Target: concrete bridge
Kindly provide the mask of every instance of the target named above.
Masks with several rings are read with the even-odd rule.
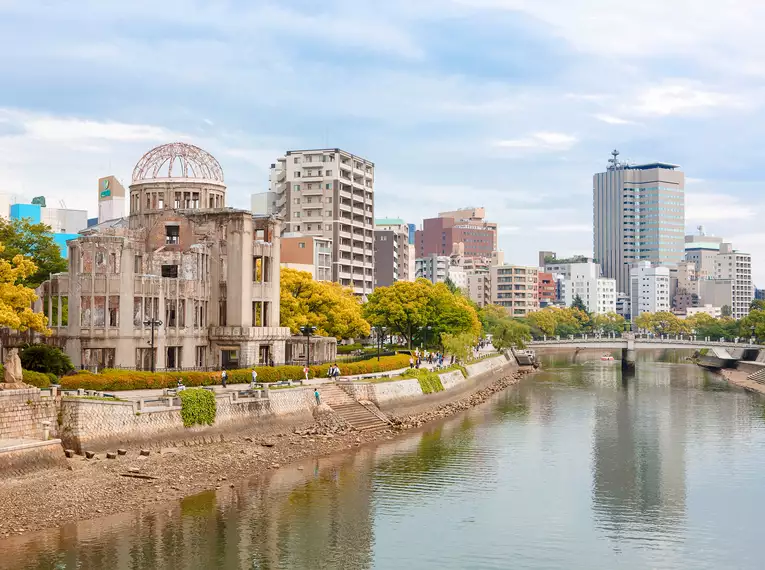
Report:
[[[634,368],[635,362],[635,351],[641,349],[687,349],[696,350],[716,348],[731,349],[764,349],[765,345],[756,344],[755,339],[734,338],[729,340],[721,339],[717,341],[692,335],[650,335],[627,333],[620,334],[600,335],[596,334],[584,335],[572,335],[568,337],[546,337],[541,340],[535,340],[528,343],[530,348],[557,347],[569,347],[573,350],[587,348],[609,350],[621,350],[622,367],[628,369]]]

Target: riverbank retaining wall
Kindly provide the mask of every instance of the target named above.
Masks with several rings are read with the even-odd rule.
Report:
[[[198,439],[215,438],[223,431],[271,419],[300,420],[310,420],[315,402],[312,390],[307,388],[296,388],[287,390],[270,390],[268,397],[239,397],[233,393],[216,396],[216,416],[214,425],[185,427],[182,420],[179,398],[168,398],[163,405],[147,405],[134,401],[111,401],[82,398],[64,398],[61,404],[61,438],[65,447],[81,452],[87,450],[98,451],[122,446],[153,445]]]
[[[51,436],[56,438],[58,425],[57,420],[59,399],[54,391],[47,391],[45,396],[39,388],[31,388],[0,391],[0,440],[9,439],[43,439],[43,422],[48,422]]]
[[[237,393],[216,394],[216,419],[212,426],[183,427],[179,398],[171,397],[149,401],[116,401],[77,397],[52,398],[35,408],[40,414],[33,419],[42,427],[41,418],[50,418],[58,429],[51,432],[60,437],[64,447],[80,452],[142,446],[152,447],[177,444],[188,440],[211,441],[220,438],[222,433],[247,428],[266,431],[269,422],[297,424],[311,422],[316,404],[312,388],[291,388],[287,389],[272,389],[258,397],[240,397]],[[424,395],[418,379],[404,379],[396,381],[372,383],[352,382],[343,387],[357,400],[367,400],[387,409],[420,401],[424,403],[449,398],[444,394],[469,389],[475,377],[498,371],[509,364],[506,356],[496,356],[467,366],[467,377],[459,370],[439,374],[444,392]],[[20,407],[26,406],[27,391],[12,400]]]

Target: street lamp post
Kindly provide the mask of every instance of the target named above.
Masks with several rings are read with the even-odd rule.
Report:
[[[751,330],[751,339],[753,339],[753,344],[756,344],[756,340],[755,333],[756,328],[753,324],[750,328]]]
[[[379,362],[380,360],[381,346],[383,342],[384,338],[386,332],[385,327],[379,325],[374,327],[376,331],[377,337],[377,358]]]
[[[151,347],[150,357],[151,367],[151,372],[155,372],[155,328],[160,326],[164,323],[160,320],[154,318],[145,320],[143,324],[147,327],[151,327],[150,347]]]
[[[306,336],[307,345],[307,349],[306,366],[310,368],[310,336],[314,334],[316,330],[316,326],[305,325],[300,328],[301,333]]]

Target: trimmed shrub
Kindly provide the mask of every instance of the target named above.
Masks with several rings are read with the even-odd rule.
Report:
[[[53,346],[42,344],[28,345],[21,350],[20,357],[22,368],[27,370],[44,373],[51,373],[58,377],[70,372],[74,369],[70,358],[62,351],[58,348]]]
[[[46,374],[38,372],[26,370],[22,370],[22,381],[27,384],[34,386],[41,389],[50,387],[51,383],[49,376]]]
[[[181,402],[181,416],[185,427],[190,427],[194,425],[213,425],[216,415],[216,400],[214,394],[208,390],[196,388],[181,390],[179,394]]]
[[[188,387],[205,386],[221,383],[221,372],[156,372],[106,369],[97,374],[84,371],[62,377],[60,381],[62,388],[70,390],[80,388],[88,390],[105,391],[172,388],[176,386],[179,378]],[[382,357],[379,362],[374,358],[363,361],[339,365],[342,376],[374,373],[401,369],[408,367],[409,355],[398,355]],[[299,380],[304,378],[303,366],[282,366],[274,367],[260,366],[255,368],[259,382],[269,383],[287,380]],[[250,383],[252,369],[228,370],[228,384]],[[330,364],[310,366],[309,378],[326,377]]]

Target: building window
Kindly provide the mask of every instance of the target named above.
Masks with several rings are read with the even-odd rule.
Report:
[[[300,162],[300,157],[294,157],[294,164],[299,164]]]
[[[180,368],[181,364],[181,355],[182,347],[176,346],[167,347],[166,352],[166,368],[171,369]]]
[[[205,362],[206,346],[197,346],[196,351],[195,366],[202,368],[206,366]]]
[[[143,272],[143,260],[141,255],[136,255],[134,258],[134,273],[137,274],[142,274]]]
[[[169,278],[178,278],[178,265],[162,265],[161,269],[161,273],[162,277]]]
[[[166,229],[166,244],[170,244],[174,245],[179,243],[179,225],[167,225],[165,229]]]
[[[299,172],[295,172],[294,174],[296,178],[297,178],[301,177],[301,173]]]
[[[300,191],[300,186],[301,185],[297,184],[293,186],[293,189],[296,191]]]
[[[328,182],[325,186],[326,191],[331,189],[331,186]]]
[[[324,175],[328,176],[332,176],[332,170],[326,170],[326,174]],[[327,186],[329,186],[328,184]]]
[[[299,242],[298,245],[299,248],[304,249],[305,247],[305,242]]]
[[[300,218],[300,212],[294,212],[294,218]]]

